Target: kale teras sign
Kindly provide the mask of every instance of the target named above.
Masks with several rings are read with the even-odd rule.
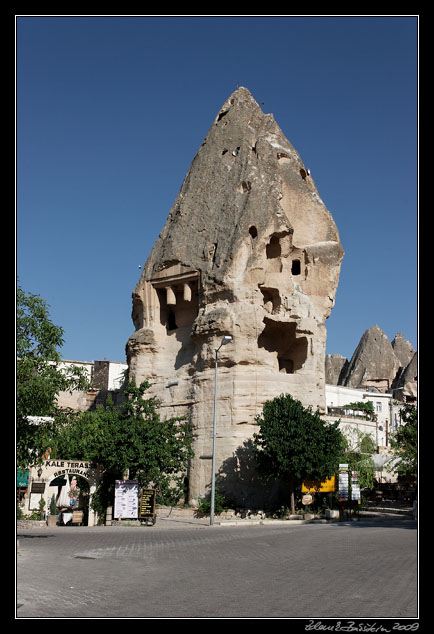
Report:
[[[85,461],[55,460],[46,460],[44,463],[44,467],[48,469],[53,477],[69,474],[78,475],[83,477],[88,480],[92,480],[100,476],[101,467],[96,463]]]

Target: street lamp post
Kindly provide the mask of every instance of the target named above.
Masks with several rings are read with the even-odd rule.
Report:
[[[218,353],[221,347],[232,341],[232,337],[228,335],[225,335],[222,340],[219,347],[215,351],[216,358],[215,361],[215,378],[214,401],[213,426],[213,437],[212,460],[212,471],[211,494],[210,522],[210,526],[214,524],[215,493],[215,475],[216,453],[216,424],[217,402],[217,390],[218,368]]]

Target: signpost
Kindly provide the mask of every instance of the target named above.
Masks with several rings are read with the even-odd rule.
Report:
[[[139,520],[145,520],[146,524],[150,525],[150,524],[154,525],[156,522],[156,513],[155,509],[156,501],[156,489],[143,489],[142,491],[139,509]]]
[[[311,494],[305,494],[302,498],[302,504],[306,506],[311,504],[313,499]]]

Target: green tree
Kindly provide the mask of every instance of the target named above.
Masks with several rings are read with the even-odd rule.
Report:
[[[300,487],[303,480],[326,480],[338,471],[339,457],[342,452],[343,438],[338,426],[338,422],[330,424],[324,421],[318,412],[313,412],[311,408],[304,408],[300,401],[294,399],[288,394],[282,395],[264,404],[262,415],[256,417],[255,420],[261,430],[253,435],[253,445],[259,472],[265,479],[281,480],[288,483],[291,497],[291,511],[295,513],[295,489]]]
[[[374,411],[374,407],[371,401],[359,401],[344,405],[342,408],[346,410],[352,410],[356,412],[362,412],[367,420],[375,420],[376,416]]]
[[[18,286],[17,291],[16,348],[17,359],[16,368],[17,466],[24,469],[41,461],[46,450],[50,448],[50,440],[55,432],[57,415],[59,411],[56,398],[60,391],[87,390],[88,382],[82,370],[75,367],[60,368],[59,363],[61,359],[58,348],[63,346],[64,330],[51,322],[47,303],[37,295],[26,293]],[[29,416],[50,417],[54,420],[47,420],[38,425],[32,424],[29,420]]]
[[[139,387],[131,380],[125,387],[123,404],[114,406],[109,398],[106,404],[97,406],[95,410],[78,413],[73,416],[65,417],[63,425],[53,441],[53,449],[56,455],[67,455],[72,459],[95,461],[102,465],[108,473],[105,479],[105,491],[100,491],[96,498],[102,500],[108,497],[107,487],[112,487],[114,480],[121,478],[128,472],[128,477],[139,481],[140,486],[157,488],[159,502],[168,503],[177,503],[185,495],[184,482],[189,462],[192,456],[192,428],[189,422],[181,418],[172,418],[162,421],[157,411],[157,404],[154,398],[143,398],[149,385],[145,380]]]
[[[407,404],[401,409],[400,413],[402,424],[391,437],[391,446],[395,454],[395,458],[388,469],[394,471],[403,476],[409,476],[413,478],[417,478],[418,462],[418,419],[417,408],[411,404]]]
[[[376,452],[376,445],[374,440],[370,434],[362,432],[349,426],[343,430],[344,440],[344,451],[338,461],[349,465],[349,471],[356,471],[359,479],[360,489],[372,489],[374,485],[375,465],[372,455]]]

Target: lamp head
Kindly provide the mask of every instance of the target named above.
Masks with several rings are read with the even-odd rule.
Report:
[[[224,345],[231,342],[232,340],[232,336],[229,335],[225,335],[222,340],[221,343],[221,345]]]

